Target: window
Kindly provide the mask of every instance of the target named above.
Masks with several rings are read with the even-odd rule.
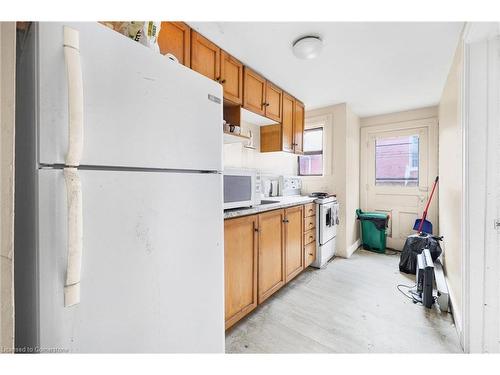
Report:
[[[304,154],[298,157],[298,171],[300,176],[321,176],[323,173],[323,127],[304,130],[303,148]]]
[[[419,164],[419,139],[418,135],[411,135],[409,136],[404,136],[377,138],[375,142],[375,166],[376,170],[375,177],[375,184],[383,186],[406,186],[413,187],[418,186]]]

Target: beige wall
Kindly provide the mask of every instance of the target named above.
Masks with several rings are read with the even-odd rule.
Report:
[[[336,194],[340,205],[340,223],[337,234],[337,256],[349,258],[359,245],[359,230],[354,211],[359,207],[359,149],[360,129],[359,118],[352,112],[347,104],[340,104],[306,112],[306,125],[310,126],[320,119],[325,119],[325,135],[324,148],[325,158],[324,177],[303,177],[303,189],[306,194],[315,191],[325,191]],[[328,160],[332,164],[327,164]]]
[[[462,237],[461,225],[462,213],[462,197],[463,193],[462,180],[462,138],[461,115],[461,80],[463,67],[461,43],[457,49],[442,95],[439,107],[439,172],[440,176],[439,187],[439,220],[440,234],[444,236],[444,240],[442,244],[444,255],[444,262],[453,309],[454,318],[460,333],[462,328],[462,280],[461,276],[462,268],[462,249],[461,245]]]
[[[359,244],[359,230],[354,211],[359,207],[359,154],[360,120],[345,103],[306,112],[306,128],[316,127],[320,123],[324,124],[324,138],[323,142],[324,162],[324,176],[303,177],[303,194],[308,194],[314,191],[324,191],[337,194],[340,205],[340,224],[337,236],[337,254],[342,257],[348,257],[355,251]],[[297,175],[297,155],[283,152],[265,153],[259,153],[259,127],[248,123],[242,123],[242,132],[246,135],[249,129],[253,131],[256,150],[245,149],[242,144],[230,144],[224,145],[224,167],[230,167],[256,168],[262,171],[282,175]]]
[[[349,257],[356,249],[359,245],[358,240],[360,237],[359,223],[357,221],[355,212],[360,206],[360,119],[347,106],[346,117],[346,221],[346,256]]]
[[[13,274],[13,238],[14,190],[14,139],[15,99],[15,23],[9,22],[0,23],[0,158],[0,290],[0,353],[12,350],[14,343],[14,315]]]

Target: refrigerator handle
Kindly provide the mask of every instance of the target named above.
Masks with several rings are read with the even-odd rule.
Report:
[[[64,176],[66,184],[68,211],[68,241],[67,270],[64,291],[64,306],[67,307],[80,303],[80,289],[81,267],[83,243],[82,203],[82,199],[81,184],[77,168],[68,167],[64,169]]]
[[[68,151],[66,157],[66,166],[79,166],[83,149],[83,83],[79,45],[79,31],[70,27],[64,26],[64,53],[66,66],[68,90],[68,112],[69,126],[68,133],[69,137],[68,142]]]

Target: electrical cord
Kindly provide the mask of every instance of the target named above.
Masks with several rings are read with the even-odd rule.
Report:
[[[419,300],[415,298],[415,296],[410,291],[410,295],[401,290],[401,287],[407,288],[409,290],[416,287],[416,284],[412,286],[410,286],[402,284],[398,284],[396,287],[398,290],[400,292],[406,297],[410,299],[411,299],[414,304],[421,304],[423,307],[422,301]],[[435,304],[437,301],[437,297],[435,296],[433,296],[433,300]]]
[[[402,287],[407,288],[408,290],[416,287],[416,285],[410,286],[402,284],[398,284],[396,287],[400,293],[401,293],[406,297],[410,299],[411,299],[414,304],[421,303],[421,301],[417,300],[411,293],[410,295],[404,292],[401,288]]]

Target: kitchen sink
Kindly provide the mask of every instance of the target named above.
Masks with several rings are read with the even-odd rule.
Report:
[[[281,201],[273,200],[261,200],[261,204],[269,204],[278,203]]]

